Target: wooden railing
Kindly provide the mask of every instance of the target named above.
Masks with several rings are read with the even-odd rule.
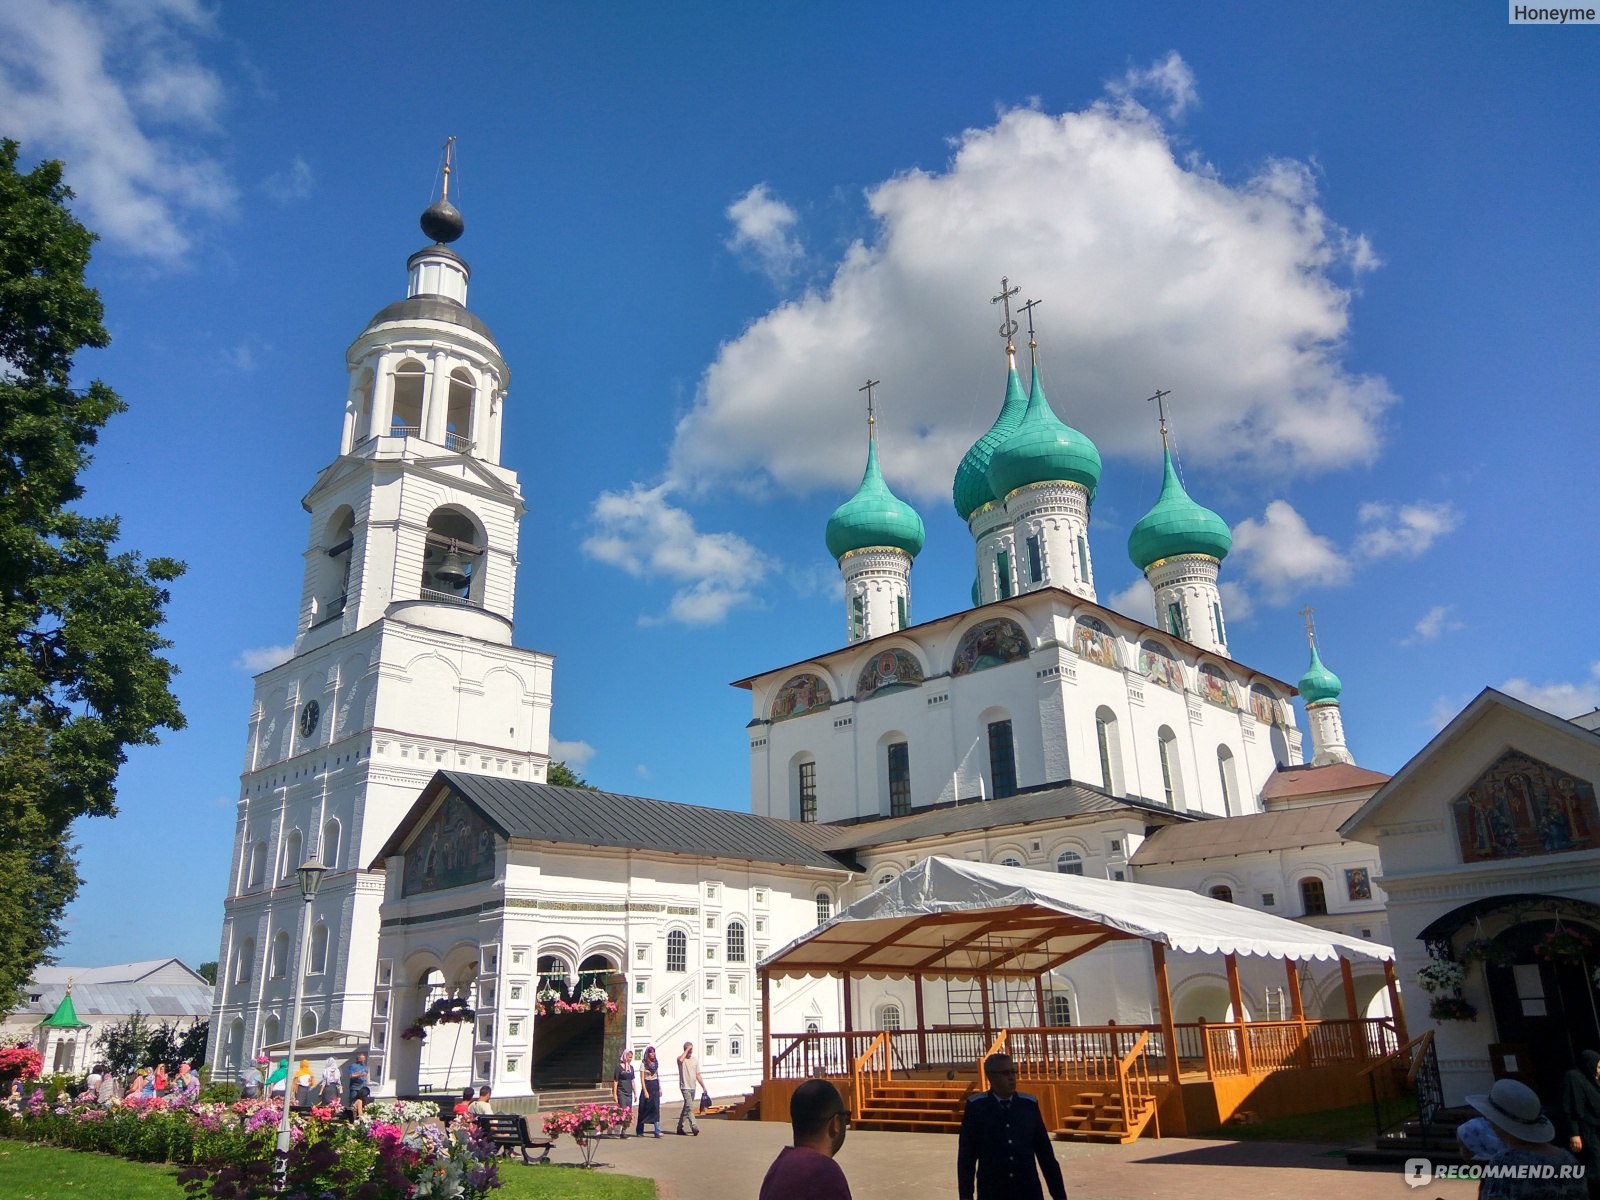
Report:
[[[1134,1121],[1148,1104],[1151,1108],[1152,1118],[1156,1123],[1155,1136],[1160,1137],[1159,1118],[1155,1106],[1155,1097],[1150,1082],[1146,1049],[1150,1036],[1149,1032],[1141,1032],[1128,1051],[1116,1062],[1116,1077],[1120,1094],[1125,1134],[1132,1131]]]
[[[1112,1080],[1119,1064],[1139,1044],[1142,1061],[1170,1073],[1169,1050],[1159,1025],[1112,1025],[1004,1029],[991,1038],[979,1027],[834,1033],[774,1034],[770,1078],[850,1077],[855,1060],[865,1054],[880,1035],[886,1037],[888,1070],[908,1070],[914,1067],[970,1068],[976,1063],[983,1088],[982,1060],[999,1047],[1016,1059],[1023,1078],[1071,1081]],[[1204,1070],[1208,1078],[1381,1059],[1399,1047],[1394,1025],[1385,1019],[1198,1022],[1174,1026],[1177,1060],[1182,1070]]]
[[[851,1068],[851,1076],[853,1089],[851,1102],[859,1115],[875,1087],[888,1079],[892,1064],[891,1055],[891,1041],[889,1033],[882,1032],[870,1043],[865,1052],[854,1059]]]

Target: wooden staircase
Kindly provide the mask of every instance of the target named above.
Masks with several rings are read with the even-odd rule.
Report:
[[[885,1080],[876,1081],[863,1089],[865,1094],[858,1096],[852,1123],[856,1128],[887,1131],[957,1133],[960,1129],[966,1098],[975,1085],[971,1080]]]
[[[762,1085],[758,1083],[740,1099],[727,1107],[722,1115],[729,1120],[743,1120],[758,1119],[760,1114]]]
[[[1062,1115],[1062,1123],[1055,1133],[1057,1140],[1125,1144],[1139,1138],[1156,1113],[1153,1097],[1145,1096],[1135,1104],[1131,1113],[1124,1114],[1122,1095],[1114,1088],[1107,1090],[1084,1090],[1077,1093],[1076,1098]]]

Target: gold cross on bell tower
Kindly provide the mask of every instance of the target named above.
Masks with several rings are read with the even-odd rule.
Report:
[[[873,388],[882,382],[869,377],[863,387],[859,388],[857,392],[865,392],[867,396],[867,417],[869,429],[869,441],[875,440],[875,403],[872,392]]]
[[[1017,324],[1011,317],[1010,298],[1020,293],[1020,288],[1009,286],[1009,277],[1002,277],[1000,294],[991,298],[991,303],[1002,303],[1004,308],[1004,320],[998,331],[1006,343],[1006,350],[1008,357],[1014,355],[1014,344],[1012,339],[1018,328]]]

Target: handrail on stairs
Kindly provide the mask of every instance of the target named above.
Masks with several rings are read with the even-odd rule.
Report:
[[[1154,1098],[1148,1086],[1148,1073],[1145,1067],[1145,1049],[1150,1036],[1149,1031],[1141,1032],[1127,1053],[1118,1061],[1117,1076],[1122,1108],[1124,1133],[1131,1132],[1136,1108],[1134,1101],[1138,1101],[1137,1108],[1142,1109],[1146,1101],[1152,1103],[1152,1119],[1155,1123],[1155,1134],[1159,1139],[1160,1133],[1158,1108],[1154,1107]]]
[[[1396,1061],[1403,1055],[1409,1056],[1410,1064],[1407,1074],[1407,1085],[1414,1084],[1416,1074],[1428,1046],[1434,1039],[1434,1030],[1428,1030],[1417,1037],[1413,1038],[1368,1066],[1357,1072],[1357,1078],[1369,1076],[1387,1067],[1398,1065]]]
[[[859,1116],[866,1099],[870,1095],[873,1085],[887,1078],[890,1072],[889,1035],[887,1031],[879,1033],[869,1045],[865,1052],[853,1060],[851,1073],[853,1094],[851,1102]]]

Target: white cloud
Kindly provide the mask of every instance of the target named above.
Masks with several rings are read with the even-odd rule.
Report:
[[[1107,84],[1107,91],[1116,96],[1134,99],[1143,94],[1153,94],[1166,102],[1166,114],[1173,119],[1181,118],[1187,109],[1198,102],[1198,89],[1193,72],[1176,51],[1170,51],[1165,59],[1158,60],[1143,68],[1130,68],[1121,79]]]
[[[1349,580],[1350,564],[1329,539],[1312,532],[1302,516],[1286,501],[1280,499],[1269,502],[1261,519],[1249,518],[1233,527],[1233,553],[1250,582],[1260,588],[1271,603],[1280,604],[1292,599],[1298,591],[1310,587],[1339,585]]]
[[[1355,542],[1355,552],[1366,559],[1376,559],[1398,555],[1414,558],[1427,551],[1436,540],[1458,528],[1461,516],[1452,504],[1420,502],[1401,506],[1375,502],[1362,504],[1357,516],[1363,528]]]
[[[1122,590],[1100,601],[1105,606],[1141,622],[1151,624],[1154,616],[1153,593],[1147,578],[1138,577]]]
[[[593,759],[596,752],[594,747],[582,740],[566,741],[552,737],[549,743],[549,754],[553,760],[564,762],[575,771],[580,769]]]
[[[1440,696],[1435,701],[1423,723],[1434,732],[1441,730],[1465,707],[1469,697],[1449,696]]]
[[[697,531],[691,514],[669,502],[667,486],[646,487],[636,483],[624,492],[603,492],[592,507],[590,535],[581,544],[585,554],[642,579],[663,578],[680,585],[664,614],[640,618],[646,624],[671,621],[692,626],[719,623],[731,609],[755,603],[754,589],[767,575],[771,564],[754,546],[735,534]]]
[[[253,372],[259,364],[257,354],[256,343],[252,339],[223,348],[220,352],[220,357],[224,365],[228,368],[241,373]]]
[[[1511,678],[1499,685],[1499,690],[1562,718],[1569,718],[1581,715],[1600,707],[1600,660],[1591,664],[1587,677],[1574,681],[1550,681],[1536,684],[1525,678]]]
[[[793,275],[804,255],[803,246],[790,234],[799,218],[791,206],[772,195],[767,183],[758,183],[726,209],[726,215],[735,228],[725,243],[729,250],[753,262],[774,285],[781,285]]]
[[[309,197],[314,188],[315,182],[312,169],[302,156],[297,154],[286,168],[267,177],[262,183],[262,188],[273,200],[286,204]]]
[[[271,645],[262,647],[245,649],[233,663],[235,668],[253,674],[259,673],[281,664],[293,656],[294,650],[292,645]]]
[[[1440,605],[1430,608],[1416,624],[1411,634],[1402,641],[1401,645],[1410,645],[1437,639],[1442,634],[1457,631],[1465,627],[1463,622],[1453,616],[1454,607],[1449,605]]]
[[[23,142],[26,158],[59,157],[66,162],[66,181],[77,192],[79,216],[110,243],[138,256],[169,262],[181,258],[191,247],[196,221],[230,213],[236,192],[221,162],[197,147],[198,134],[215,130],[225,97],[220,77],[198,60],[198,43],[214,33],[211,14],[188,0],[90,5],[64,0],[0,0],[0,112],[5,112],[6,134]]]
[[[1230,184],[1206,164],[1177,158],[1157,117],[1129,102],[1105,102],[1063,116],[1016,108],[955,140],[952,160],[939,171],[909,170],[873,186],[867,194],[874,232],[846,248],[825,285],[778,305],[720,348],[677,428],[666,477],[686,493],[722,482],[773,483],[794,493],[851,488],[859,479],[860,380],[868,374],[883,380],[880,437],[885,473],[900,494],[944,501],[956,462],[998,411],[1004,384],[997,315],[988,301],[1003,273],[1022,287],[1021,299],[1038,298],[1045,388],[1063,418],[1091,435],[1105,454],[1151,456],[1156,439],[1142,399],[1156,382],[1171,387],[1185,445],[1201,460],[1247,466],[1272,475],[1342,469],[1375,458],[1382,414],[1395,398],[1383,379],[1349,372],[1342,361],[1352,294],[1333,277],[1371,254],[1320,210],[1311,171],[1300,163],[1273,161],[1251,178]]]
[[[1246,586],[1237,581],[1224,580],[1219,583],[1219,590],[1227,622],[1238,622],[1248,620],[1254,613],[1254,599]]]
[[[651,769],[645,764],[641,763],[636,765],[634,769],[636,776],[642,779],[649,779],[652,774]]]

